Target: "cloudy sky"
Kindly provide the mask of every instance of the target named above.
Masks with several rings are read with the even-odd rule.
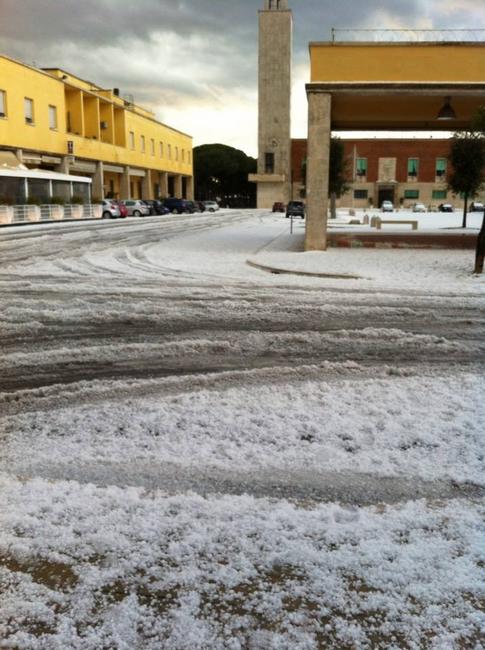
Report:
[[[61,67],[104,87],[120,87],[122,94],[134,94],[136,102],[150,106],[159,119],[194,136],[194,145],[220,141],[255,155],[257,136],[257,12],[263,5],[263,0],[0,0],[0,52],[40,67]],[[290,0],[294,21],[294,81],[292,127],[293,137],[306,137],[306,103],[304,84],[308,77],[308,41],[329,40],[331,28],[382,28],[451,29],[485,27],[485,0],[312,0]]]

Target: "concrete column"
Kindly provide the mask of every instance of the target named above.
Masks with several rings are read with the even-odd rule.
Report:
[[[164,198],[168,198],[168,173],[166,172],[160,172],[159,176],[160,192],[160,196]]]
[[[71,173],[70,172],[70,167],[69,156],[64,156],[62,159],[60,164],[56,166],[56,171],[60,173],[67,174]]]
[[[308,147],[306,193],[306,217],[305,250],[326,250],[327,241],[328,193],[329,171],[330,138],[331,134],[331,94],[321,93],[308,91]]]
[[[181,198],[182,194],[182,179],[181,175],[176,175],[174,178],[174,197],[177,198]]]
[[[187,177],[187,195],[186,199],[194,201],[194,180],[192,176],[191,177]]]
[[[126,166],[121,176],[120,191],[120,199],[131,199],[130,184],[130,170],[129,166]]]
[[[104,173],[103,162],[99,161],[96,164],[96,170],[92,180],[92,188],[91,186],[92,197],[98,199],[104,199]]]
[[[152,177],[151,170],[147,169],[145,171],[145,175],[142,181],[142,199],[154,199],[153,192]]]

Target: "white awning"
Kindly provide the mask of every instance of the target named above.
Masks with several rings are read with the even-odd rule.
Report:
[[[0,167],[0,176],[5,177],[26,178],[73,182],[92,184],[92,179],[85,177],[59,173],[46,170],[33,169],[8,169]]]

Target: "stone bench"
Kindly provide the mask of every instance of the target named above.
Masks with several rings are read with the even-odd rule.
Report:
[[[406,224],[412,226],[412,230],[418,230],[418,224],[417,220],[383,220],[380,218],[375,218],[375,225],[376,229],[380,230],[383,224],[397,224],[401,225]]]

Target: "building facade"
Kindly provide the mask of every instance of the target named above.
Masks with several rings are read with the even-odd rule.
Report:
[[[461,208],[463,204],[461,197],[453,194],[447,189],[447,178],[451,168],[448,159],[450,148],[450,140],[441,138],[385,139],[371,138],[373,139],[343,139],[349,189],[337,202],[337,207],[352,207],[357,208],[380,207],[384,200],[389,200],[397,207],[408,208],[419,202],[432,209],[445,202]],[[293,139],[292,144],[292,197],[296,199],[305,197],[306,183],[305,174],[307,154],[307,139]]]
[[[157,121],[152,112],[137,105],[129,98],[121,98],[117,89],[104,89],[60,69],[39,69],[0,55],[0,154],[13,154],[18,162],[29,168],[45,169],[92,178],[92,198],[154,198],[172,196],[193,199],[193,175],[192,140],[190,136]]]
[[[264,9],[259,12],[259,52],[258,75],[258,163],[257,174],[250,175],[249,180],[257,183],[257,207],[262,208],[271,207],[276,200],[286,202],[290,199],[291,189],[290,175],[291,170],[290,125],[292,42],[292,13],[288,8],[288,0],[265,0]]]

